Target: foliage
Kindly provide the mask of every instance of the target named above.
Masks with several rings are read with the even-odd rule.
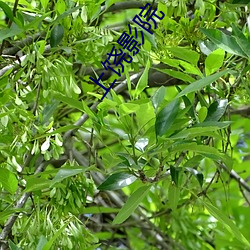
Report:
[[[153,36],[144,32],[145,42],[131,64],[124,63],[124,72],[102,102],[103,89],[89,80],[89,76],[98,78],[104,72],[103,84],[108,88],[116,78],[112,71],[105,71],[101,63],[113,46],[119,46],[116,42],[123,31],[128,31],[128,23],[135,27],[131,20],[147,2],[104,0],[97,1],[69,0],[48,1],[22,0],[0,2],[0,110],[0,190],[0,221],[1,225],[0,238],[1,249],[186,249],[250,249],[249,215],[250,193],[249,176],[250,118],[249,53],[249,1],[219,1],[187,0],[155,1],[151,3],[166,15],[158,24]]]

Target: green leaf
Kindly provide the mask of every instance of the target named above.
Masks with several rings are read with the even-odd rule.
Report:
[[[150,65],[150,60],[148,60],[144,71],[141,76],[136,86],[136,87],[134,95],[136,99],[142,91],[147,87],[148,83],[148,73]]]
[[[55,232],[53,236],[45,245],[42,250],[47,250],[51,249],[51,248],[53,244],[53,243],[65,229],[68,225],[70,223],[68,222],[69,223],[63,222],[65,223],[60,229]]]
[[[43,248],[46,244],[48,242],[45,236],[43,235],[41,235],[37,246],[36,249],[37,250],[43,250]]]
[[[0,212],[0,222],[3,223],[4,223],[6,219],[8,219],[9,216],[15,213],[22,212],[25,210],[23,208],[15,209],[7,207],[5,211]]]
[[[195,176],[199,183],[201,187],[202,187],[204,179],[204,177],[202,173],[193,168],[186,167],[185,169],[193,175]]]
[[[224,70],[220,72],[219,72],[201,79],[194,82],[189,85],[182,91],[177,95],[177,98],[187,94],[193,92],[197,91],[203,88],[217,80],[224,75],[230,72],[230,70]]]
[[[10,249],[11,250],[23,250],[20,248],[16,245],[10,240],[8,241]]]
[[[123,104],[119,105],[119,109],[121,114],[130,114],[135,112],[140,109],[140,105],[139,104],[131,103],[121,103]]]
[[[149,185],[145,185],[139,188],[131,195],[130,196],[127,201],[121,209],[117,215],[112,223],[113,224],[120,224],[123,222],[131,215],[141,202],[148,192],[151,186]]]
[[[26,187],[24,191],[25,192],[37,191],[42,190],[49,188],[51,184],[51,180],[46,179],[41,177],[38,178],[37,176],[26,177]]]
[[[135,176],[124,172],[121,172],[113,174],[106,179],[98,188],[100,190],[115,190],[120,189],[131,184],[132,183],[137,179]]]
[[[71,166],[67,166],[62,168],[58,171],[58,172],[54,178],[51,183],[51,186],[55,184],[56,183],[61,182],[62,180],[71,176],[73,176],[83,172],[85,172],[86,169],[82,167],[78,166],[75,167]]]
[[[3,168],[0,168],[0,182],[4,188],[5,189],[12,194],[14,194],[16,191],[18,187],[18,181],[16,177],[12,172],[7,169]]]
[[[173,53],[174,56],[184,60],[191,63],[192,65],[196,66],[198,62],[200,55],[200,54],[195,51],[189,49],[178,47],[174,48],[169,48],[168,50]]]
[[[190,83],[194,81],[195,81],[195,79],[187,74],[182,72],[171,69],[164,69],[154,68],[158,71],[162,72],[166,74],[168,74],[168,75],[181,80],[185,82],[185,81]]]
[[[221,222],[226,229],[234,236],[239,240],[246,246],[249,248],[250,248],[250,243],[240,231],[233,221],[228,218],[223,212],[211,204],[200,199],[203,203],[210,214],[214,217],[220,222]]]
[[[60,24],[59,24],[55,26],[54,27],[51,32],[50,41],[50,43],[51,47],[55,47],[60,43],[63,38],[64,33],[64,29],[62,25]]]
[[[174,122],[178,113],[179,108],[179,104],[178,99],[174,99],[173,101],[160,111],[158,115],[156,117],[155,126],[156,136],[161,136],[166,133]]]
[[[53,115],[56,109],[58,108],[59,102],[55,100],[52,100],[49,104],[45,104],[44,107],[42,114],[42,124],[46,124],[50,119]]]
[[[89,206],[91,207],[84,207],[80,208],[80,212],[83,214],[97,214],[110,213],[114,213],[119,212],[120,209],[111,207],[94,206]]]
[[[217,127],[217,129],[220,129],[228,127],[228,126],[233,123],[230,121],[216,122],[218,121],[203,121],[205,122],[195,124],[193,127]]]
[[[49,0],[42,0],[40,1],[43,8],[46,9],[49,2]]]
[[[236,40],[238,44],[245,54],[249,57],[250,57],[250,50],[249,52],[250,48],[250,43],[244,36],[244,39],[243,39],[239,37],[235,37]]]
[[[210,75],[220,69],[223,64],[224,61],[225,51],[221,49],[218,49],[209,54],[205,61],[205,72],[207,76]]]
[[[168,203],[170,208],[174,211],[177,209],[178,202],[180,197],[180,189],[172,182],[171,181],[168,191]]]
[[[0,1],[0,8],[2,8],[6,16],[12,21],[14,21],[14,17],[13,13],[11,9],[7,4],[2,1]]]
[[[203,122],[205,119],[207,115],[208,110],[207,109],[205,106],[202,106],[198,112],[198,117],[200,122]]]
[[[69,105],[70,106],[79,110],[83,112],[85,112],[85,111],[81,102],[77,100],[61,94],[56,92],[55,91],[53,97],[58,100]]]
[[[209,106],[208,111],[207,118],[206,116],[205,122],[212,121],[219,121],[220,119],[224,114],[226,110],[228,104],[228,100],[226,99],[221,99],[223,100],[216,101]]]
[[[207,132],[214,131],[220,128],[216,127],[192,127],[187,129],[186,129],[176,134],[171,136],[170,139],[188,139],[193,138],[195,137],[204,135],[205,136]]]
[[[232,54],[238,55],[242,57],[246,57],[246,55],[237,42],[236,38],[232,36],[229,36],[225,34],[221,31],[216,29],[208,29],[200,28],[201,32],[202,32],[213,42],[220,48]]]
[[[155,110],[156,112],[158,108],[163,101],[166,93],[166,87],[162,86],[155,92],[155,93],[152,97],[151,99],[153,106]]]

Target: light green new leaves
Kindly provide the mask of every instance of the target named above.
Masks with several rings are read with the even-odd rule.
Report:
[[[220,68],[223,64],[224,61],[225,51],[221,49],[218,49],[209,54],[205,61],[205,72],[207,76],[210,75],[220,69]]]
[[[217,208],[211,204],[204,201],[203,202],[203,203],[210,214],[214,217],[225,226],[226,229],[230,232],[239,240],[245,245],[249,248],[250,248],[250,243],[240,231],[237,226],[233,223],[233,221],[228,218],[224,213]]]
[[[0,168],[0,182],[5,189],[12,194],[14,194],[16,192],[18,185],[18,181],[15,175],[10,171],[8,169]]]
[[[64,224],[60,229],[56,231],[52,238],[50,238],[50,240],[46,243],[42,249],[44,250],[48,250],[51,249],[52,245],[53,246],[54,241],[58,238],[61,233],[63,233],[63,232],[68,225],[69,223],[70,222],[66,223],[65,222],[65,226]]]
[[[151,186],[144,185],[136,190],[128,199],[124,206],[121,209],[117,215],[112,223],[113,224],[120,224],[126,220],[134,211],[138,206],[143,199],[147,194]]]
[[[197,91],[203,88],[217,80],[224,75],[232,71],[228,70],[224,70],[220,72],[219,72],[201,79],[194,82],[189,85],[182,91],[177,95],[177,98],[187,94],[193,92]]]
[[[174,47],[168,49],[174,56],[191,63],[193,65],[197,65],[200,55],[200,54],[195,51],[189,49],[178,47],[174,48]]]

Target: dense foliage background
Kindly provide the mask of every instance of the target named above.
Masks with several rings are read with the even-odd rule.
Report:
[[[0,249],[34,249],[38,250],[59,249],[234,249],[250,249],[250,184],[249,152],[250,142],[249,70],[250,44],[250,17],[248,2],[244,0],[222,1],[185,0],[155,1],[150,3],[165,15],[151,35],[131,21],[147,2],[139,1],[93,0],[40,0],[8,0],[0,3],[0,133]],[[145,42],[131,64],[124,63],[124,72],[119,80],[111,70],[106,71],[101,64],[113,47],[120,48],[117,41],[123,31],[128,32],[128,23],[139,31],[143,31]],[[116,78],[116,84],[101,102],[104,90],[90,80],[89,76],[98,78],[104,72],[103,84],[108,88]]]

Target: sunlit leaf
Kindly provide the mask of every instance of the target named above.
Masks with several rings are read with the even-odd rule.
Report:
[[[134,175],[122,172],[117,173],[113,174],[106,179],[98,188],[100,190],[115,190],[120,189],[131,184],[132,183],[137,179]]]
[[[220,69],[223,64],[225,54],[224,50],[220,49],[218,49],[209,54],[205,61],[205,69],[206,75],[210,75]]]
[[[12,194],[14,194],[16,191],[18,187],[18,181],[16,177],[12,172],[7,169],[3,168],[0,168],[0,182],[5,189]]]

